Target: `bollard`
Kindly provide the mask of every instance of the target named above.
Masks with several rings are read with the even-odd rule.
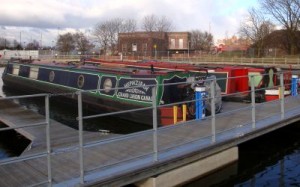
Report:
[[[178,106],[173,106],[173,121],[175,125],[177,123],[178,115]]]
[[[291,88],[291,95],[294,96],[298,95],[298,75],[292,75]]]
[[[188,105],[184,104],[182,106],[182,114],[183,120],[185,123],[186,119],[187,111],[187,106]]]
[[[203,119],[205,116],[205,107],[204,103],[205,91],[205,87],[196,87],[196,93],[195,91],[196,99],[196,119]]]

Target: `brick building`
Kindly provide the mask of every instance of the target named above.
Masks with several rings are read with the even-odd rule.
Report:
[[[190,42],[191,34],[188,32],[169,32],[167,33],[168,43],[169,41],[168,47],[168,51],[171,53],[180,53],[185,52],[189,50],[190,50]]]
[[[189,50],[190,33],[186,32],[134,32],[132,33],[119,33],[118,51],[123,54],[126,55],[152,56],[165,56],[169,54],[178,53],[182,53]]]

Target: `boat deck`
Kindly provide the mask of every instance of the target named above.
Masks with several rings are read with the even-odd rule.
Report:
[[[84,143],[93,142],[104,138],[108,138],[101,143],[85,147],[84,152],[84,157],[85,179],[87,183],[91,183],[97,180],[107,180],[125,173],[132,173],[151,165],[155,164],[153,161],[153,130],[148,130],[128,135],[118,136],[113,139],[109,138],[111,135],[102,135],[98,132],[84,132]],[[51,120],[51,143],[53,155],[51,155],[52,185],[73,186],[79,183],[80,171],[78,143],[78,131],[53,120]],[[162,161],[186,154],[193,149],[199,149],[199,145],[211,144],[212,119],[206,119],[204,120],[195,120],[180,124],[167,127],[159,128],[157,134],[158,156],[158,160],[157,164],[161,164]],[[39,186],[47,186],[47,168],[47,157],[40,157],[33,159],[10,164],[0,165],[0,186],[29,186],[39,184]],[[224,134],[216,137],[218,142],[226,137],[231,136],[235,137],[242,136],[246,129],[251,129],[252,124],[251,119],[251,104],[243,103],[224,102],[223,112],[217,115],[216,120],[216,133]],[[12,127],[17,127],[21,125],[33,123],[44,122],[44,116],[38,114],[15,103],[1,100],[0,103],[0,120]],[[45,126],[18,129],[18,131],[33,141],[30,148],[25,151],[22,156],[30,155],[46,149],[46,144]],[[260,104],[256,111],[256,121],[262,121],[270,116],[276,116],[268,118],[268,123],[274,124],[278,117],[280,119],[280,106],[279,101]],[[288,97],[285,102],[285,111],[292,111],[291,116],[299,116],[299,111],[300,101],[299,97]],[[257,123],[257,129],[265,127],[265,122],[261,124]],[[201,139],[200,144],[194,145],[194,143]],[[189,148],[184,146],[190,144]]]

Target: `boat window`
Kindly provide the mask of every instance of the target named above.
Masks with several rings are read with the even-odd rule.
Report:
[[[12,74],[15,75],[19,75],[20,65],[13,65],[13,69]]]
[[[49,74],[49,81],[52,82],[54,81],[55,76],[55,72],[53,71],[52,70]]]
[[[30,70],[29,78],[33,79],[37,79],[38,75],[39,69],[38,67],[31,67]]]
[[[84,77],[85,76],[81,75],[78,77],[78,81],[77,84],[79,88],[82,88],[84,84]]]
[[[104,87],[104,92],[107,93],[111,90],[113,83],[112,85],[112,80],[110,78],[106,78],[108,79],[105,79],[103,89]]]
[[[263,77],[259,72],[249,72],[250,77],[252,74],[254,77],[254,85],[255,87],[259,87],[262,81]],[[251,79],[249,79],[248,84],[251,85]]]

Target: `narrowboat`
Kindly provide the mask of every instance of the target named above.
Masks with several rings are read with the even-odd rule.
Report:
[[[36,61],[23,61],[19,59],[13,59],[8,62],[2,77],[5,86],[20,89],[27,92],[40,93],[50,93],[54,94],[63,93],[74,93],[79,90],[84,91],[82,97],[84,106],[91,110],[99,112],[112,112],[147,107],[152,106],[153,99],[152,94],[152,87],[156,86],[156,103],[158,106],[158,125],[165,125],[173,124],[173,106],[167,105],[174,103],[183,102],[194,95],[195,83],[199,79],[203,80],[208,78],[207,70],[201,68],[197,71],[166,69],[157,69],[152,66],[140,68],[132,67],[124,67],[117,65],[114,67],[96,63],[90,63],[87,61],[62,63],[54,61],[50,62]],[[128,113],[119,115],[119,117],[140,123],[148,124],[152,124],[152,110],[149,109],[140,111]],[[216,105],[216,112],[220,112],[222,104],[221,97],[221,91],[216,84],[217,91],[215,92],[217,100]],[[192,112],[194,108],[194,104],[188,104],[189,118],[195,117]],[[73,100],[77,98],[70,94],[61,94],[65,97]],[[183,115],[182,110],[178,106],[178,119]],[[207,113],[211,109],[208,106]],[[204,86],[209,86],[209,84],[205,84]],[[198,81],[203,83],[204,81]]]
[[[251,83],[249,77],[253,76],[254,85],[256,90],[255,97],[257,102],[265,102],[265,89],[274,87],[279,85],[279,78],[276,73],[282,69],[274,67],[252,66],[230,65],[222,65],[224,66],[213,64],[195,64],[181,63],[165,62],[152,60],[134,61],[107,61],[100,59],[91,58],[89,59],[85,59],[86,62],[93,63],[98,63],[106,66],[117,67],[137,68],[142,69],[147,68],[151,66],[156,70],[171,70],[178,71],[201,72],[203,77],[203,73],[207,73],[211,76],[215,76],[217,79],[217,83],[221,90],[221,95],[227,97],[223,97],[223,100],[243,102],[244,101],[248,102],[250,99],[250,92],[249,92]],[[285,82],[291,81],[289,76],[285,76]],[[204,68],[207,72],[203,72]],[[286,72],[285,75],[288,75]]]

